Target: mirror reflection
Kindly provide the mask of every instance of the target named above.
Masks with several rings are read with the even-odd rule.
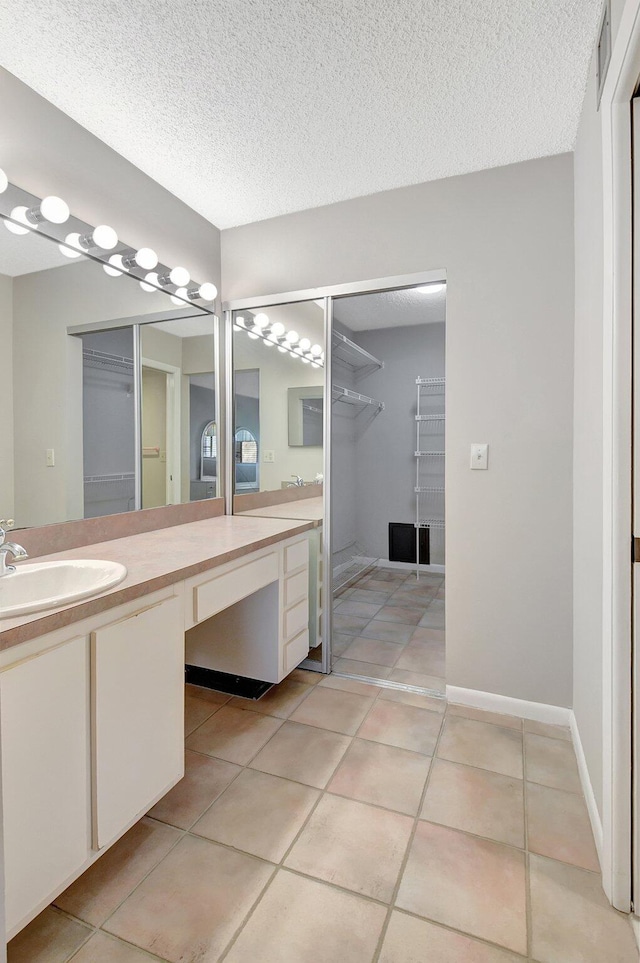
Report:
[[[14,518],[16,527],[34,526],[216,496],[217,492],[216,434],[209,428],[208,454],[203,460],[202,431],[215,423],[214,316],[196,306],[177,308],[163,291],[144,291],[134,277],[106,275],[101,264],[81,255],[70,261],[53,241],[32,232],[18,236],[6,231],[0,219],[0,342],[3,347],[3,403],[0,407],[0,516]],[[136,371],[135,339],[140,331],[140,371]]]
[[[323,454],[324,311],[322,302],[310,301],[233,313],[234,401],[234,490],[237,495],[281,491],[291,487],[318,485],[322,482]]]

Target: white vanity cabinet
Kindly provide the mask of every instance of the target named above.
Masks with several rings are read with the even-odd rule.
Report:
[[[93,847],[98,850],[118,838],[124,828],[141,816],[184,775],[184,629],[181,599],[172,597],[91,633],[93,760]]]
[[[90,753],[89,656],[87,638],[80,636],[0,671],[0,703],[6,923],[8,933],[12,934],[20,924],[48,903],[52,893],[56,892],[86,864],[90,846]]]

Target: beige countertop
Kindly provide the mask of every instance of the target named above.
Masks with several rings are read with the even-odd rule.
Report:
[[[308,519],[255,518],[244,515],[216,517],[103,542],[38,558],[37,562],[70,559],[99,559],[122,562],[129,571],[125,579],[115,587],[99,595],[57,608],[6,619],[0,618],[0,651],[71,624],[193,576],[313,528],[313,521]]]
[[[323,521],[323,498],[320,496],[292,502],[268,506],[243,512],[235,517],[249,516],[276,519],[307,520],[317,522]]]

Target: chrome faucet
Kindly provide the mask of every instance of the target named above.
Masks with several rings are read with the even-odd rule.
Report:
[[[304,487],[304,480],[300,475],[296,475],[292,474],[290,477],[295,478],[295,482],[289,483],[288,487]]]
[[[19,561],[23,560],[29,557],[25,549],[20,545],[14,542],[6,542],[7,531],[12,527],[14,523],[13,519],[0,519],[0,578],[16,571],[16,566],[7,564],[7,557],[10,555],[14,560]]]

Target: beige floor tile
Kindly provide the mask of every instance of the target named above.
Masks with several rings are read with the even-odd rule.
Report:
[[[523,783],[519,780],[496,773],[450,762],[439,758],[434,761],[433,769],[421,813],[422,818],[517,847],[525,847]]]
[[[535,734],[563,740],[568,742],[572,741],[570,729],[568,727],[539,722],[531,720],[524,720],[524,730]]]
[[[360,635],[362,631],[370,621],[369,617],[341,615],[339,610],[333,615],[332,626],[334,631],[344,634],[355,636]]]
[[[411,641],[422,642],[445,642],[445,631],[441,629],[426,628],[418,626],[415,629],[411,637]]]
[[[356,601],[350,596],[349,598],[339,603],[335,606],[334,611],[336,611],[342,616],[350,616],[363,617],[369,619],[374,617],[381,607],[381,603]]]
[[[344,755],[351,741],[350,737],[288,721],[280,729],[254,759],[250,768],[298,781],[317,788],[324,788]]]
[[[387,600],[390,596],[388,591],[379,591],[364,589],[354,589],[349,597],[351,601],[367,602],[376,604],[379,606],[386,604]]]
[[[410,671],[396,667],[392,669],[389,678],[392,681],[397,681],[406,684],[444,693],[446,687],[444,678],[434,676]]]
[[[90,939],[74,957],[72,963],[149,963],[160,958],[155,956],[151,957],[145,952],[125,943],[121,942],[114,937],[101,932],[96,932],[94,936]]]
[[[246,765],[263,746],[282,724],[281,720],[258,713],[246,711],[228,706],[223,706],[216,714],[212,716],[187,738],[186,743],[187,748],[214,756],[239,765]]]
[[[434,750],[442,722],[442,714],[400,703],[378,700],[358,732],[360,738],[431,755]]]
[[[372,704],[372,697],[365,696],[324,687],[317,687],[290,717],[292,721],[327,729],[349,735],[354,735]]]
[[[368,963],[373,957],[386,914],[384,908],[361,897],[332,888],[314,880],[307,879],[280,869],[226,958],[226,963],[326,963]]]
[[[628,919],[614,910],[608,902],[603,892],[599,875],[540,856],[530,855],[531,912],[532,916],[532,957],[540,963],[638,963],[638,951]]]
[[[409,817],[325,793],[285,861],[285,866],[365,895],[387,902],[391,899],[413,826],[413,820]]]
[[[391,915],[378,963],[522,963],[522,957],[486,944],[423,920],[395,911]]]
[[[318,672],[296,668],[286,677],[291,680],[294,681],[302,682],[309,685],[316,685],[322,680],[323,676],[322,672]]]
[[[405,646],[395,665],[399,669],[417,672],[438,677],[445,677],[445,648],[444,643],[425,643],[413,641]]]
[[[332,655],[335,657],[341,656],[352,642],[355,636],[346,635],[341,633],[334,632],[332,636]]]
[[[444,614],[439,612],[432,612],[428,609],[424,614],[418,623],[420,627],[427,628],[438,629],[444,631],[445,627],[445,621]]]
[[[395,606],[388,604],[380,609],[375,616],[376,621],[381,621],[416,626],[423,616],[425,611],[423,607],[413,607],[405,605]]]
[[[418,824],[396,902],[398,907],[524,954],[527,948],[525,865],[524,854],[510,847],[426,822]]]
[[[366,683],[353,679],[332,674],[326,676],[320,684],[321,689],[327,687],[352,692],[366,696],[375,697],[382,691],[379,685],[372,683]]]
[[[136,824],[77,880],[55,900],[56,905],[65,911],[95,926],[100,926],[144,878],[166,855],[180,838],[180,833],[172,827],[144,818]]]
[[[288,678],[276,686],[275,686],[259,699],[255,700],[236,697],[232,698],[229,705],[233,707],[254,711],[284,719],[288,717],[294,710],[312,691],[312,686]]]
[[[381,688],[379,698],[382,700],[396,702],[421,708],[432,710],[444,714],[447,704],[445,699],[404,690],[400,689],[385,688]]]
[[[185,753],[185,777],[151,809],[148,815],[164,823],[183,829],[188,829],[196,820],[227,787],[241,770],[239,766],[205,755],[188,750]]]
[[[185,835],[178,845],[146,879],[115,913],[104,927],[108,931],[173,963],[215,963],[221,953],[269,880],[273,867],[246,854],[234,852],[207,840]]]
[[[74,951],[83,944],[91,933],[91,929],[78,922],[71,920],[51,907],[48,907],[7,944],[7,963],[65,963]]]
[[[214,691],[190,685],[186,685],[185,690],[185,736],[193,731],[229,700],[230,696]]]
[[[438,755],[443,759],[497,772],[520,779],[523,777],[523,756],[521,732],[453,715],[447,713],[442,736],[438,748]]]
[[[383,579],[371,578],[359,583],[358,588],[367,591],[375,591],[390,596],[396,589],[396,584]]]
[[[524,736],[524,741],[526,757],[526,777],[529,781],[572,792],[581,793],[581,785],[572,744],[558,739],[552,739],[527,732]]]
[[[519,717],[498,713],[490,712],[476,708],[453,704],[449,704],[447,711],[449,715],[454,715],[507,728],[512,728],[521,731],[523,727],[523,720]]]
[[[333,671],[374,678],[384,679],[388,678],[391,672],[391,667],[371,662],[363,663],[352,659],[340,658],[333,663]]]
[[[430,757],[410,751],[359,739],[355,739],[327,788],[331,792],[414,816],[417,812],[431,762]]]
[[[433,586],[427,586],[423,587],[413,584],[405,582],[393,593],[388,604],[394,605],[399,604],[403,605],[410,604],[426,609],[433,599],[435,595],[435,590]]]
[[[394,666],[404,651],[404,645],[361,637],[356,637],[343,654],[344,658],[359,661],[367,662],[390,667]]]
[[[243,772],[192,828],[192,832],[274,862],[279,862],[299,831],[319,796],[318,790],[278,777],[249,769]]]
[[[414,626],[397,623],[372,620],[361,630],[357,634],[363,637],[402,644],[409,642],[414,631]]]
[[[527,783],[528,847],[530,851],[581,867],[596,872],[600,872],[600,868],[586,805],[581,795],[531,783]]]

